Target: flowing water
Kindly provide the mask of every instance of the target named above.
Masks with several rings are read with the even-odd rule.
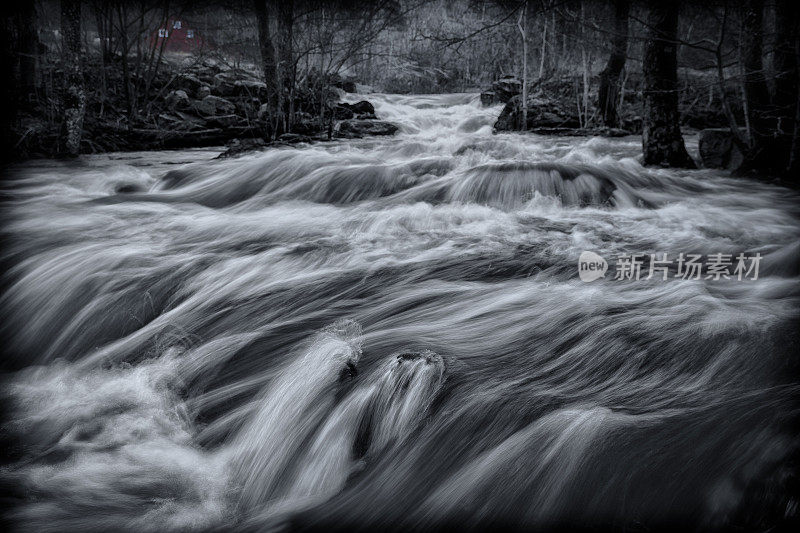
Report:
[[[76,163],[34,162],[13,169],[3,188],[3,289],[0,333],[6,354],[3,399],[7,410],[3,439],[10,458],[1,473],[16,524],[26,531],[179,530],[381,527],[424,529],[443,527],[590,525],[642,528],[687,522],[695,527],[766,526],[797,515],[797,342],[800,205],[797,193],[779,187],[723,177],[720,172],[646,169],[639,164],[640,139],[558,138],[490,133],[499,108],[481,109],[474,94],[430,96],[372,95],[378,115],[402,126],[398,136],[278,149],[221,161],[212,150],[93,156]],[[759,279],[681,279],[671,266],[668,278],[614,280],[614,257],[634,253],[761,254]],[[577,277],[580,252],[594,251],[612,263],[605,277],[587,284]]]

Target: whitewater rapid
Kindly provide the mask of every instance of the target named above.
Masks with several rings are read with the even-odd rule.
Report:
[[[680,524],[703,528],[772,524],[798,512],[788,481],[797,476],[798,352],[800,205],[796,191],[726,176],[715,170],[643,169],[640,139],[566,138],[491,133],[499,108],[481,108],[476,94],[449,95],[369,95],[379,117],[399,124],[398,136],[286,147],[219,161],[214,150],[97,155],[73,163],[37,161],[11,168],[2,189],[3,267],[0,334],[5,349],[3,390],[6,418],[1,439],[9,458],[0,471],[16,525],[24,531],[145,531],[386,528],[403,529],[576,526],[651,527]],[[578,279],[577,260],[587,250],[610,260],[623,254],[761,254],[758,280],[613,279],[614,272],[588,284]]]

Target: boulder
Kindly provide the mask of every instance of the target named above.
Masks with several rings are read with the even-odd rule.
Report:
[[[195,95],[196,98],[201,100],[207,96],[211,95],[211,88],[207,85],[203,84],[205,85],[202,85],[196,90]]]
[[[374,106],[368,101],[363,100],[351,105],[350,107],[355,114],[359,114],[374,115],[375,111]]]
[[[339,125],[339,132],[348,135],[362,136],[365,135],[392,135],[397,132],[398,127],[390,122],[375,120],[368,120],[353,119],[342,121]]]
[[[480,100],[482,105],[486,107],[493,105],[499,102],[497,99],[497,95],[492,91],[485,91],[480,94]]]
[[[266,142],[262,139],[258,138],[235,138],[226,144],[227,150],[217,156],[217,159],[222,159],[237,156],[246,153],[261,150],[266,146]]]
[[[230,72],[220,72],[214,76],[212,91],[214,94],[227,97],[228,96],[233,96],[236,91],[235,83],[238,79]]]
[[[196,94],[197,90],[204,84],[197,76],[187,73],[179,75],[175,80],[174,85],[178,88],[184,90],[189,94]]]
[[[739,167],[742,163],[744,158],[742,152],[734,141],[732,132],[727,128],[714,128],[702,130],[699,135],[698,145],[703,167],[708,168],[724,168],[733,170]]]
[[[357,88],[355,82],[347,80],[343,80],[345,81],[342,81],[341,87],[345,92],[350,93],[357,93]]]
[[[491,90],[495,95],[498,103],[506,103],[513,97],[520,94],[522,91],[522,82],[518,79],[512,76],[506,76],[492,83]]]
[[[523,116],[521,98],[518,94],[510,99],[500,114],[494,126],[496,131],[509,131],[530,130],[536,128],[578,128],[580,124],[577,117],[560,108],[557,102],[542,98],[532,97],[528,98],[527,123],[523,128],[522,120]]]
[[[233,85],[235,95],[240,96],[251,96],[263,99],[268,98],[266,83],[258,80],[245,79],[235,81]]]
[[[207,116],[211,116],[233,114],[236,108],[234,104],[228,100],[214,95],[210,95],[194,103],[195,109],[202,115]]]
[[[174,90],[169,92],[165,98],[165,102],[168,108],[172,110],[179,109],[188,109],[190,106],[190,100],[188,94],[183,90]]]

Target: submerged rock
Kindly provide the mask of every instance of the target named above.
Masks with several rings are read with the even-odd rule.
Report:
[[[365,119],[353,119],[342,121],[339,126],[339,132],[341,133],[359,136],[366,135],[392,135],[396,133],[398,129],[396,125],[385,121]]]

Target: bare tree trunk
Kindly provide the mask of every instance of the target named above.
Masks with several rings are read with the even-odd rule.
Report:
[[[283,131],[289,131],[292,125],[292,102],[295,74],[293,52],[293,23],[294,11],[293,0],[276,0],[277,18],[278,48],[278,70],[280,74],[280,111],[283,121]]]
[[[746,0],[742,6],[742,27],[740,35],[742,68],[743,72],[746,110],[749,127],[749,149],[745,155],[744,161],[739,171],[745,171],[769,167],[773,165],[769,159],[773,156],[770,141],[775,125],[771,117],[769,90],[767,85],[763,62],[763,2],[756,0]]]
[[[62,99],[63,121],[62,121],[59,152],[65,155],[73,157],[79,155],[86,101],[82,71],[81,42],[81,7],[80,0],[61,0],[62,59],[64,74],[64,85],[62,91]]]
[[[628,22],[630,7],[630,0],[612,0],[615,13],[615,28],[612,43],[612,50],[605,68],[600,74],[600,82],[598,98],[603,123],[608,127],[618,127],[619,123],[618,103],[620,96],[620,84],[623,70],[625,65],[628,45]]]
[[[526,130],[528,126],[527,116],[528,114],[528,44],[527,33],[527,18],[526,14],[528,6],[526,1],[523,7],[518,20],[518,27],[521,34],[523,49],[523,72],[521,101],[522,111],[522,120],[521,129]]]
[[[540,58],[539,70],[538,75],[538,79],[541,80],[544,75],[544,70],[546,49],[547,39],[547,31],[548,21],[546,13],[543,15],[542,22],[543,29],[542,34],[542,40]]]
[[[797,133],[797,114],[800,103],[800,84],[798,80],[800,69],[798,54],[800,47],[800,7],[795,0],[777,0],[775,7],[776,39],[773,63],[775,74],[775,93],[774,104],[777,121],[776,130],[778,143],[785,155],[779,157],[786,173],[799,182],[798,172],[800,166]]]
[[[652,2],[649,8],[643,63],[644,86],[643,147],[644,165],[658,165],[674,167],[697,168],[686,150],[679,125],[677,74],[677,38],[678,16],[677,5],[664,2]]]
[[[130,126],[135,114],[135,106],[131,78],[129,60],[129,54],[130,48],[128,40],[127,27],[127,11],[124,2],[117,6],[117,11],[119,27],[119,40],[121,48],[121,56],[123,75],[123,92],[125,96],[128,115],[128,126]]]
[[[270,127],[266,137],[272,138],[277,128],[276,120],[279,100],[278,74],[275,53],[271,38],[269,24],[269,14],[265,0],[253,0],[252,4],[256,15],[260,56],[264,79],[267,90],[268,123]]]
[[[28,103],[36,92],[36,77],[38,48],[39,42],[37,32],[38,24],[36,18],[36,5],[32,2],[22,2],[19,9],[18,16],[19,46],[20,90],[24,103]]]
[[[582,114],[581,127],[588,127],[588,123],[589,119],[588,114],[589,86],[589,70],[586,45],[585,30],[586,21],[585,18],[585,1],[581,2],[580,26],[582,70],[582,85],[583,89],[582,102]]]

